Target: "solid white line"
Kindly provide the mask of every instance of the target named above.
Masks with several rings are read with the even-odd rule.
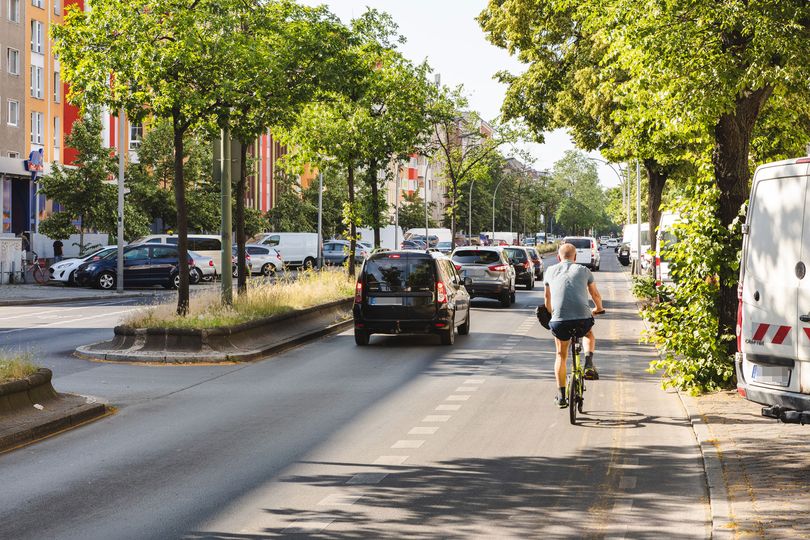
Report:
[[[117,304],[117,302],[94,304],[90,306],[80,306],[70,307],[68,306],[57,309],[53,309],[42,311],[35,311],[35,312],[12,316],[0,317],[0,321],[28,317],[38,317],[46,314],[63,312],[73,310],[78,310],[96,307],[103,307]],[[32,305],[12,306],[7,306],[7,308],[13,307],[36,308],[37,304],[30,304]],[[142,306],[132,306],[137,308]]]
[[[349,479],[346,483],[348,485],[362,485],[377,484],[381,482],[389,473],[371,472],[365,472],[356,474]]]
[[[466,401],[472,396],[468,395],[451,395],[446,398],[446,401]]]
[[[404,448],[415,449],[419,448],[424,444],[425,440],[399,440],[390,447],[395,449],[400,448]]]
[[[19,328],[8,330],[0,331],[0,334],[4,334],[25,331],[36,330],[47,327],[63,324],[74,323],[80,321],[89,320],[103,317],[107,317],[131,311],[132,310],[125,310],[109,313],[99,314],[97,315],[62,321],[58,321],[51,323],[33,326],[26,328]]]
[[[428,415],[422,419],[422,422],[447,422],[451,417],[451,415]]]
[[[327,496],[317,503],[320,506],[350,506],[357,502],[363,496],[359,495],[352,495],[336,493]]]
[[[415,427],[411,429],[408,433],[408,435],[430,435],[434,434],[438,431],[439,427],[426,427],[418,426],[420,427]]]
[[[461,405],[460,405],[441,404],[443,405],[439,405],[433,410],[440,411],[458,411],[461,407]]]
[[[377,458],[372,464],[379,465],[402,465],[410,456],[392,455],[385,455]]]

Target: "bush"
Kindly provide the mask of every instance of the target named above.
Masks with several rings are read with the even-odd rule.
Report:
[[[643,275],[641,276],[633,276],[632,291],[633,295],[640,300],[648,302],[657,299],[658,293],[655,283],[655,278],[649,275]]]
[[[28,352],[22,353],[4,353],[0,350],[0,383],[24,378],[36,372],[38,368],[32,363],[32,354]]]
[[[719,223],[714,214],[718,198],[717,188],[707,183],[697,183],[687,194],[674,202],[673,209],[680,212],[682,222],[673,226],[673,233],[680,241],[663,247],[662,256],[670,261],[670,272],[674,285],[661,287],[660,294],[666,300],[653,304],[641,314],[651,325],[652,331],[644,335],[645,340],[656,345],[662,357],[650,363],[650,371],[662,370],[663,387],[674,387],[696,393],[730,387],[734,382],[733,358],[728,355],[728,342],[734,339],[734,334],[718,334],[718,304],[719,294],[718,275],[722,258],[729,256],[728,245],[735,245],[735,235]],[[649,292],[647,283],[639,280],[633,285],[645,293]]]

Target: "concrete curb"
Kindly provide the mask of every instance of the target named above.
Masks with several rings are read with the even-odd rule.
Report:
[[[72,297],[40,298],[27,298],[11,300],[0,300],[0,307],[26,306],[31,305],[50,304],[67,303],[77,301],[83,301],[100,300],[105,301],[119,299],[142,298],[154,297],[154,294],[140,293],[124,293],[120,295],[107,296],[89,295]]]
[[[39,423],[33,423],[15,432],[0,436],[0,453],[4,453],[55,435],[64,431],[78,427],[89,422],[104,417],[112,412],[102,403],[87,403],[81,406],[72,408],[64,414]]]

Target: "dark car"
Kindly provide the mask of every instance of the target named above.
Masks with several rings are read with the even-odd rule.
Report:
[[[438,334],[443,345],[454,344],[456,327],[461,335],[467,335],[470,330],[470,297],[461,278],[449,258],[439,253],[404,251],[390,251],[372,255],[364,264],[357,281],[353,309],[355,341],[357,345],[368,345],[371,334]]]
[[[532,247],[527,247],[527,250],[531,258],[534,267],[535,279],[542,281],[544,273],[544,264],[541,257],[536,249]]]
[[[516,282],[524,285],[527,290],[533,290],[535,278],[534,264],[527,248],[515,246],[511,246],[503,248],[515,270],[516,276]]]
[[[401,242],[400,248],[404,250],[426,250],[426,245],[423,241],[419,240],[405,240]]]
[[[471,280],[466,287],[469,294],[472,298],[482,297],[495,299],[501,302],[502,307],[508,308],[515,300],[515,272],[503,250],[498,247],[473,246],[458,248],[454,251],[451,257],[456,269],[465,280]]]
[[[628,243],[624,243],[619,246],[617,251],[618,257],[619,262],[624,266],[628,266],[630,263],[630,247]]]
[[[323,244],[323,260],[325,265],[341,265],[347,262],[350,249],[350,242],[345,240],[331,240]],[[368,251],[367,247],[357,242],[355,249],[355,262],[362,263],[368,255]]]
[[[143,245],[127,246],[124,250],[124,286],[146,286],[161,285],[167,288],[175,288],[179,285],[178,264],[178,252],[176,246],[164,244]],[[117,280],[117,251],[99,260],[84,263],[76,270],[76,283],[82,286],[91,286],[106,290],[115,289]],[[194,262],[189,260],[190,268]]]

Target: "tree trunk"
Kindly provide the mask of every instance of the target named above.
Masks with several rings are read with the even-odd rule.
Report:
[[[348,273],[351,278],[355,277],[355,265],[356,235],[355,210],[354,165],[348,165],[348,178],[347,182],[348,186],[348,196],[350,217],[349,230],[349,235],[350,247],[348,257]]]
[[[374,238],[374,247],[379,248],[381,243],[380,226],[379,188],[378,182],[376,177],[377,171],[377,165],[375,161],[371,161],[369,166],[368,175],[368,182],[371,188],[372,198],[372,223]]]
[[[245,295],[247,291],[247,270],[245,252],[246,237],[245,232],[245,212],[247,151],[248,145],[243,141],[239,141],[240,159],[240,172],[236,187],[236,203],[235,220],[236,224],[237,266],[238,271],[237,286],[237,291],[240,296]]]
[[[721,116],[714,129],[715,143],[712,157],[716,183],[720,191],[717,216],[723,226],[728,227],[738,216],[741,208],[748,198],[750,177],[749,156],[751,135],[757,119],[764,104],[772,93],[772,88],[766,87],[747,94],[737,99],[734,110]],[[735,267],[738,244],[731,242],[720,262],[720,289],[717,307],[719,316],[718,337],[733,334],[736,323],[737,299],[737,276]],[[734,340],[726,342],[730,356],[736,350]]]
[[[649,224],[651,251],[656,252],[657,246],[657,237],[656,232],[659,226],[661,214],[660,207],[664,188],[667,180],[670,174],[670,169],[659,164],[654,158],[644,159],[644,166],[648,172],[649,180],[648,207]]]
[[[455,178],[451,178],[451,191],[450,195],[451,199],[450,209],[451,233],[451,249],[455,249],[456,245],[456,206],[458,198],[457,196],[458,182]],[[428,238],[426,238],[428,248],[430,247]],[[427,178],[425,181],[427,186]]]
[[[80,255],[84,255],[85,248],[84,243],[84,234],[83,215],[79,215],[79,233],[80,237],[79,242],[79,251]]]
[[[188,233],[187,212],[185,196],[184,169],[184,133],[186,129],[181,120],[179,109],[174,109],[173,115],[174,161],[174,187],[177,216],[178,252],[178,264],[179,280],[177,310],[177,315],[186,316],[189,308],[189,280],[188,247],[187,237]]]

